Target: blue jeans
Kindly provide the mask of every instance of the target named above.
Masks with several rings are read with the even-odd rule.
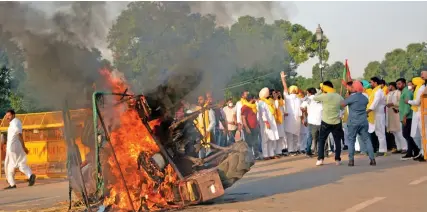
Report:
[[[348,125],[348,140],[349,144],[348,148],[349,152],[349,160],[354,160],[355,147],[356,137],[357,135],[361,135],[360,136],[359,142],[364,144],[364,145],[367,149],[368,154],[370,159],[374,159],[375,158],[372,143],[370,138],[370,134],[368,132],[369,125],[366,121],[366,123],[353,125]]]

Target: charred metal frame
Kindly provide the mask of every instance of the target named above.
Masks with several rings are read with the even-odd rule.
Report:
[[[207,194],[206,189],[208,188],[201,189],[200,185],[207,176],[215,180],[208,181],[217,187],[219,193],[211,194],[210,196],[199,196],[197,200],[187,203],[182,199],[182,206],[191,204],[196,204],[202,201],[206,201],[210,198],[215,198],[214,195],[223,195],[224,190],[220,181],[218,173],[216,169],[208,170],[204,170],[191,174],[190,176],[184,177],[171,157],[158,139],[149,125],[149,114],[151,113],[150,108],[145,100],[144,95],[135,95],[127,94],[127,88],[124,93],[98,92],[93,93],[92,99],[93,103],[93,120],[95,137],[95,154],[96,172],[97,176],[96,181],[96,194],[100,199],[104,196],[103,191],[104,187],[104,183],[102,175],[101,164],[99,155],[101,146],[103,142],[99,142],[98,137],[98,126],[100,125],[104,131],[105,140],[110,146],[121,175],[121,179],[127,193],[128,198],[132,207],[133,211],[137,211],[135,209],[119,163],[115,154],[114,148],[110,140],[110,132],[104,121],[103,117],[101,113],[99,104],[102,100],[103,96],[119,96],[122,98],[113,105],[118,105],[130,100],[136,100],[136,105],[140,104],[141,107],[136,109],[138,113],[145,113],[140,116],[142,122],[159,148],[160,149],[160,153],[164,158],[166,163],[170,164],[176,173],[179,179],[179,185],[178,183],[179,192],[182,198],[181,184],[192,183],[196,186],[196,191],[201,195],[204,193]],[[193,162],[194,166],[202,166],[217,158],[222,155],[227,154],[233,151],[231,147],[223,147],[210,143],[210,147],[219,151],[203,159],[186,156],[185,157]],[[202,109],[191,114],[177,123],[172,124],[169,128],[170,129],[177,127],[179,123],[193,119],[198,116],[201,111],[203,116],[205,111],[215,107],[203,107]],[[205,130],[206,132],[206,126],[204,126]],[[195,125],[194,127],[199,130]],[[142,198],[141,201],[145,201]]]

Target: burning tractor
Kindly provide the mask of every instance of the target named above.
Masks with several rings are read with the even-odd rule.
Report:
[[[215,199],[223,195],[225,189],[231,186],[245,174],[254,164],[254,159],[245,141],[238,141],[227,147],[221,147],[211,143],[207,143],[203,133],[196,127],[197,117],[205,115],[204,111],[211,108],[207,107],[185,115],[183,119],[175,121],[164,116],[166,111],[156,100],[152,100],[149,96],[129,94],[124,86],[115,86],[112,93],[94,92],[93,97],[93,117],[89,118],[82,133],[82,139],[91,149],[86,161],[82,162],[79,158],[78,148],[74,148],[71,125],[66,110],[64,110],[64,132],[68,146],[68,168],[70,183],[70,199],[72,191],[80,198],[90,210],[103,208],[104,211],[152,211],[179,208]],[[210,146],[211,152],[207,157],[199,160],[198,155],[201,145]]]

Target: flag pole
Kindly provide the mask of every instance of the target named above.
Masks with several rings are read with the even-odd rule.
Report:
[[[345,65],[345,70],[346,70],[344,74],[343,72],[343,79],[346,79],[344,80],[346,84],[348,79],[347,78],[347,70],[348,72],[347,67],[347,58],[345,61],[344,67]],[[340,96],[342,96],[343,88],[343,83],[341,83],[340,94]]]

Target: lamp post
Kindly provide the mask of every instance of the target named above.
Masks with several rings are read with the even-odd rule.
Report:
[[[318,41],[319,45],[318,49],[319,59],[320,74],[321,82],[323,82],[323,69],[321,51],[321,43],[323,39],[323,31],[320,25],[321,24],[319,24],[316,30],[316,40]]]

